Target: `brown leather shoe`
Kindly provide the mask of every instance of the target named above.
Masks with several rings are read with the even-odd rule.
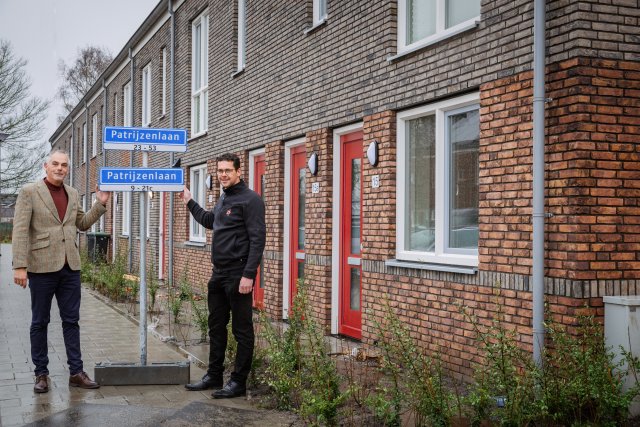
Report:
[[[38,375],[35,380],[34,388],[34,392],[37,393],[44,393],[48,392],[49,388],[48,387],[48,376],[45,374],[41,374],[43,375]]]
[[[69,386],[74,387],[79,387],[85,389],[96,389],[100,387],[98,383],[90,379],[90,377],[83,371],[79,373],[71,376],[70,375],[69,382]]]

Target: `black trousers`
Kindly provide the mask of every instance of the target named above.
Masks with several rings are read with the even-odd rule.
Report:
[[[227,327],[230,316],[232,321],[232,333],[238,344],[234,370],[231,374],[231,379],[241,384],[245,385],[251,369],[254,346],[254,337],[252,305],[252,293],[244,294],[239,293],[239,284],[242,277],[243,266],[230,269],[215,268],[208,284],[208,302],[209,316],[208,320],[210,343],[210,348],[208,374],[215,378],[222,377],[227,343]]]
[[[83,365],[80,346],[80,330],[79,325],[81,294],[80,272],[72,270],[66,264],[61,271],[49,273],[28,273],[31,301],[32,320],[30,329],[31,351],[32,360],[35,366],[35,375],[49,374],[48,365],[49,361],[48,354],[48,325],[50,321],[50,315],[52,300],[55,295],[57,302],[62,322],[63,335],[70,374],[73,375],[83,371]]]

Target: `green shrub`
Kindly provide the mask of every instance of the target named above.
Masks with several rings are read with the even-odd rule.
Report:
[[[614,426],[624,424],[628,416],[629,406],[640,391],[640,385],[636,382],[635,386],[625,391],[623,387],[624,377],[628,374],[634,374],[639,367],[638,360],[628,353],[622,351],[622,356],[617,362],[611,348],[606,348],[603,327],[592,317],[578,317],[577,331],[571,334],[566,327],[550,322],[547,326],[549,345],[544,355],[544,367],[540,380],[542,392],[540,397],[547,410],[547,420],[556,424]]]
[[[208,313],[207,300],[199,301],[194,298],[191,301],[192,311],[196,326],[200,333],[201,342],[207,342],[208,330]]]
[[[430,355],[418,347],[407,326],[396,314],[390,306],[386,303],[384,316],[381,322],[374,320],[378,335],[378,345],[381,350],[381,368],[385,374],[387,384],[378,385],[375,393],[366,400],[377,419],[387,425],[401,425],[401,414],[404,409],[415,418],[416,425],[448,426],[452,415],[459,409],[455,392],[446,382],[439,353]]]

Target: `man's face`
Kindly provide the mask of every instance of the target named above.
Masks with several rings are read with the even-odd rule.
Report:
[[[69,169],[69,161],[68,156],[63,153],[57,152],[50,156],[49,162],[45,162],[44,166],[46,173],[46,177],[48,182],[57,186],[63,185],[64,180],[68,173]]]
[[[237,170],[234,169],[233,161],[221,161],[217,163],[217,172],[218,178],[221,184],[225,189],[230,187],[236,184],[240,181],[241,171],[241,167]]]

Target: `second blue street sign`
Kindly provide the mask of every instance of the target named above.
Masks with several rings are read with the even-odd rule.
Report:
[[[100,190],[111,191],[171,191],[178,192],[183,190],[184,184],[184,174],[182,168],[113,168],[105,167],[100,169],[99,180],[99,186]]]

